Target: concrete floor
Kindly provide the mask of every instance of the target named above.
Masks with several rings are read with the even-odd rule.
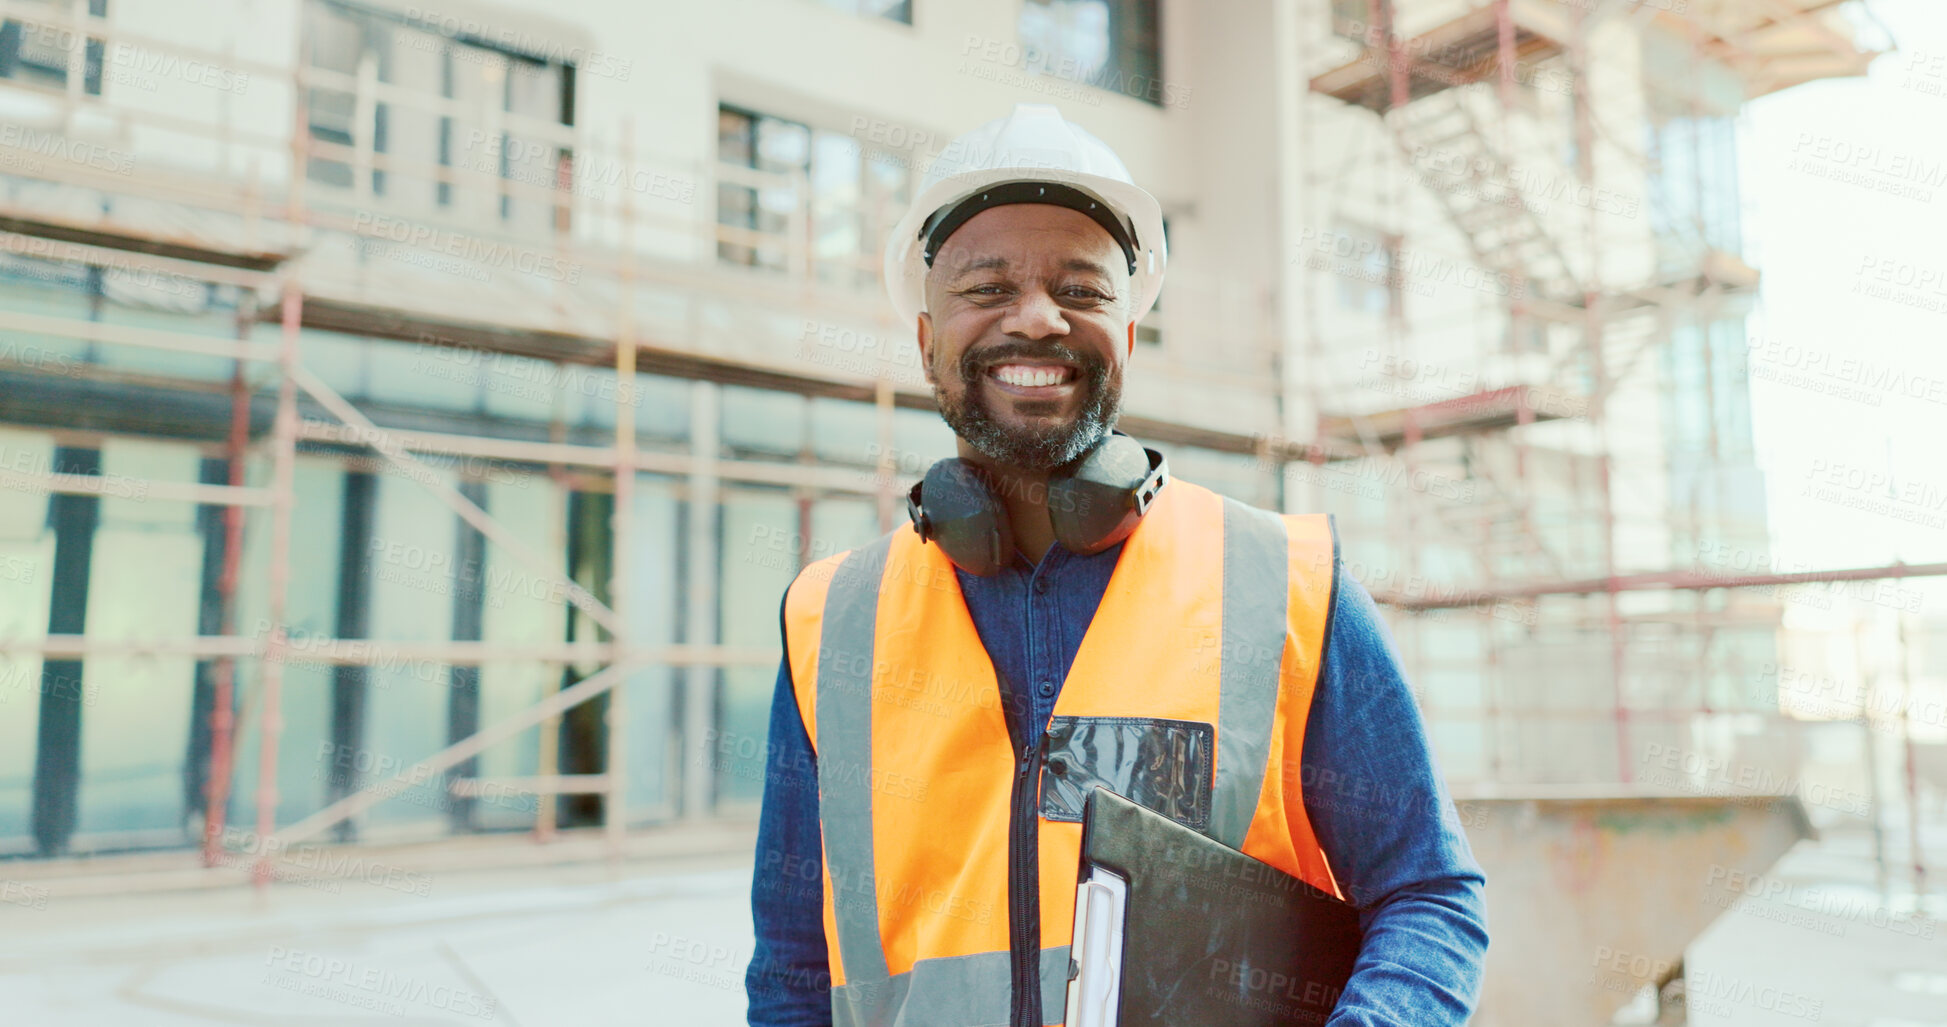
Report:
[[[1936,889],[1924,901],[1897,880],[1881,894],[1869,835],[1851,831],[1800,844],[1738,898],[1693,942],[1686,956],[1689,1023],[1714,1027],[1755,1027],[1778,1024],[1816,1024],[1822,1027],[1947,1027],[1947,903]],[[1926,839],[1937,879],[1947,853],[1947,831],[1934,831]],[[1889,837],[1890,852],[1909,852],[1904,836]]]
[[[262,903],[247,890],[47,899],[20,886],[0,909],[0,1019],[10,1027],[186,1027],[193,1025],[513,1025],[523,1027],[743,1023],[743,970],[751,950],[748,860],[737,866],[612,878],[598,871],[533,868],[424,878],[278,885]]]
[[[527,1027],[743,1023],[742,973],[751,950],[748,858],[725,856],[666,870],[635,864],[424,873],[369,870],[359,880],[278,884],[261,897],[244,888],[120,895],[62,895],[15,881],[0,882],[0,1021],[11,1027],[186,1027],[194,1025],[513,1025]],[[1847,1027],[1947,1027],[1947,928],[1887,918],[1874,882],[1870,847],[1862,835],[1830,835],[1797,848],[1769,874],[1783,884],[1732,904],[1690,949],[1691,1023],[1728,1027],[1806,1023]]]

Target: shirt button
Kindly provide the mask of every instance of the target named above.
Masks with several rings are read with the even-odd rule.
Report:
[[[1043,697],[1051,697],[1055,694],[1056,686],[1054,682],[1047,680],[1043,680],[1038,685],[1038,692]]]
[[[1047,579],[1037,579],[1033,583],[1033,590],[1038,594],[1046,594],[1049,587]]]

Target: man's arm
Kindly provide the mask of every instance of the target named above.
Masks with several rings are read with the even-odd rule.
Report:
[[[1353,975],[1327,1027],[1434,1027],[1464,1024],[1477,1001],[1487,938],[1483,893],[1484,881],[1434,763],[1420,717],[1389,636],[1368,593],[1342,569],[1324,663],[1306,729],[1301,770],[1305,809],[1345,896],[1361,908],[1365,939]]]
[[[780,665],[768,734],[767,769],[756,848],[752,893],[755,946],[745,979],[752,1027],[828,1027],[832,1022],[829,989],[829,965],[823,928],[822,857],[815,758],[795,700],[787,657]]]

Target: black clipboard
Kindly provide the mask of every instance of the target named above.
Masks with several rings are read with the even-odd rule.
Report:
[[[1349,978],[1362,943],[1358,910],[1350,904],[1104,788],[1096,788],[1087,799],[1065,1025],[1069,1027],[1127,1027],[1131,1025],[1282,1025],[1326,1022]]]

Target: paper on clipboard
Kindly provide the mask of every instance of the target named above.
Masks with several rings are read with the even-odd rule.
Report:
[[[1068,1027],[1113,1027],[1117,1023],[1123,935],[1127,897],[1127,881],[1104,868],[1093,868],[1090,877],[1078,884],[1071,957],[1079,968],[1076,977],[1069,982],[1064,1023]]]

